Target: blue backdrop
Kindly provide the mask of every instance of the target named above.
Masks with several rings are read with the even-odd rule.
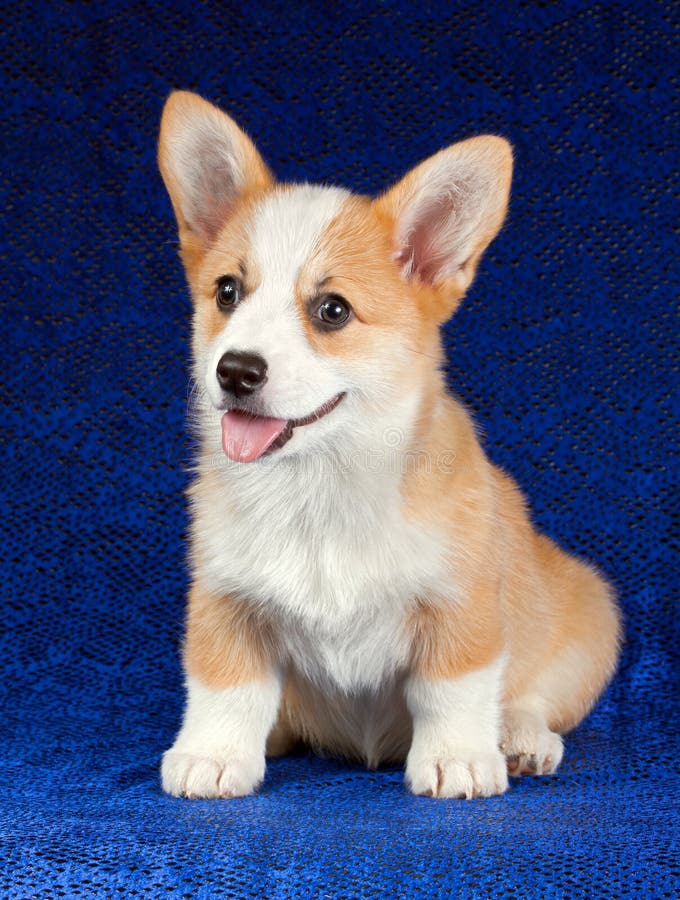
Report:
[[[337,8],[323,3],[122,2],[1,4],[0,333],[2,341],[1,534],[3,588],[0,769],[5,785],[1,798],[2,897],[374,898],[378,897],[611,898],[671,897],[678,890],[677,559],[672,557],[678,442],[674,420],[677,271],[671,233],[671,191],[677,176],[677,108],[670,105],[678,65],[670,3],[349,3]],[[568,739],[565,761],[556,777],[521,780],[504,797],[466,803],[409,797],[396,768],[375,772],[309,756],[273,761],[259,796],[230,802],[188,802],[165,797],[158,786],[158,762],[179,724],[182,696],[179,657],[185,588],[183,493],[191,447],[185,428],[189,303],[177,252],[174,220],[155,162],[157,126],[163,102],[172,87],[191,88],[224,106],[251,134],[280,178],[322,180],[374,193],[442,145],[479,132],[501,132],[515,145],[516,167],[511,213],[460,313],[445,330],[451,385],[475,411],[492,458],[512,471],[531,499],[537,523],[566,547],[599,563],[618,587],[627,622],[627,644],[617,679],[593,715]]]

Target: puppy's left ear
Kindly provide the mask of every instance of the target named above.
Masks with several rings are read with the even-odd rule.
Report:
[[[381,218],[387,219],[392,233],[394,255],[405,279],[414,279],[434,289],[447,303],[446,318],[471,284],[481,255],[501,227],[508,204],[512,172],[512,152],[509,143],[500,137],[482,136],[454,144],[422,162],[374,203]]]

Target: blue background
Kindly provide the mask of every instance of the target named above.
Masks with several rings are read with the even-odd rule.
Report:
[[[677,184],[677,106],[670,105],[678,68],[671,3],[539,3],[220,4],[140,2],[1,5],[0,317],[2,398],[0,539],[3,584],[0,768],[2,772],[0,896],[6,897],[322,897],[616,898],[671,897],[678,890],[677,561],[671,542],[677,520],[677,279],[671,217],[672,186]],[[249,131],[280,178],[322,180],[374,193],[441,146],[474,133],[501,132],[515,145],[516,172],[510,218],[486,257],[465,305],[445,330],[451,385],[476,413],[491,458],[511,470],[531,499],[537,524],[567,548],[600,564],[617,586],[627,621],[627,642],[618,677],[595,713],[568,739],[565,760],[556,777],[516,781],[504,797],[470,802],[436,802],[407,795],[397,768],[377,772],[307,756],[273,761],[259,796],[231,802],[176,801],[161,794],[158,761],[178,728],[182,698],[179,655],[186,584],[184,490],[192,445],[185,427],[190,304],[177,254],[175,221],[154,161],[157,127],[164,99],[173,86],[194,89],[225,107]]]

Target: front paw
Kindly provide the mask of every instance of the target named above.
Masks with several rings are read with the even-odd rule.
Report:
[[[460,750],[424,757],[416,757],[409,753],[406,769],[406,781],[412,793],[429,797],[444,798],[460,798],[487,797],[504,793],[508,786],[508,780],[505,759],[500,752],[485,752]]]
[[[232,753],[218,751],[206,752],[188,752],[172,748],[163,755],[161,771],[162,786],[165,791],[174,796],[192,799],[233,798],[252,794],[263,780],[265,768],[264,756],[257,759],[236,758]]]

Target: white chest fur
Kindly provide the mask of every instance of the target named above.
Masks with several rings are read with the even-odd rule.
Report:
[[[200,547],[200,576],[212,592],[238,595],[262,607],[276,620],[283,647],[294,666],[311,680],[348,691],[375,688],[405,663],[408,650],[406,619],[412,599],[438,588],[444,568],[444,545],[439,536],[405,517],[397,479],[392,472],[379,473],[355,466],[346,472],[330,461],[299,467],[291,460],[273,465],[229,466],[210,478],[210,490],[203,487],[194,493],[195,537]]]

